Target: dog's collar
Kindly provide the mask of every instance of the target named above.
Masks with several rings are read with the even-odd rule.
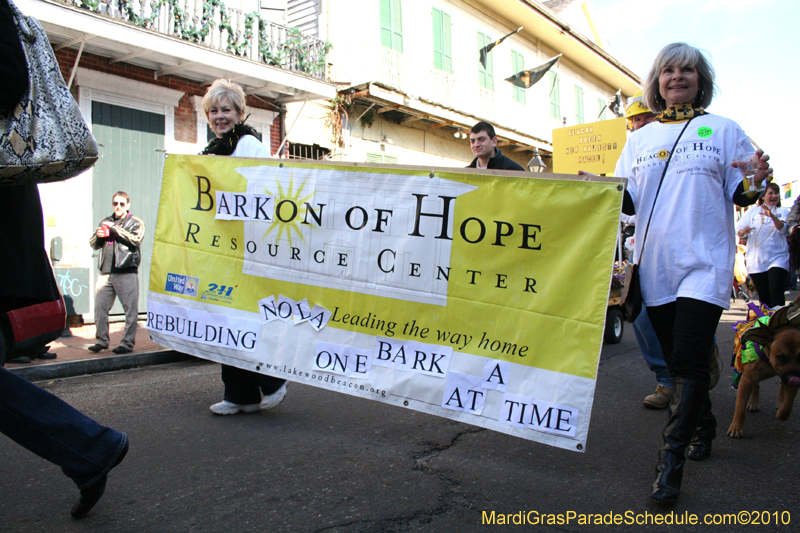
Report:
[[[772,368],[771,362],[762,349],[761,345],[756,342],[753,342],[753,345],[754,349],[760,360],[768,365]]]

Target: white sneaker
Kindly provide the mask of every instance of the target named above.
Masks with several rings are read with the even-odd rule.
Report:
[[[261,404],[237,404],[224,400],[209,407],[214,414],[221,415],[229,415],[236,414],[240,412],[251,413],[260,411],[262,407]]]
[[[286,394],[287,386],[288,382],[284,382],[284,383],[277,391],[270,395],[264,397],[260,404],[260,409],[268,409],[273,408],[280,404],[283,400]]]

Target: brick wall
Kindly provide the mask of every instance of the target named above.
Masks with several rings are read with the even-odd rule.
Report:
[[[270,137],[271,141],[270,151],[273,157],[279,157],[278,150],[280,146],[281,141],[280,132],[280,115],[276,115],[276,117],[271,127]]]
[[[174,114],[175,141],[195,143],[197,136],[197,119],[193,103],[192,96],[203,96],[208,87],[197,82],[174,76],[161,76],[158,80],[154,79],[154,71],[142,67],[121,63],[109,64],[109,59],[85,53],[81,57],[79,66],[85,68],[180,91],[184,93]],[[75,61],[77,51],[72,49],[62,49],[55,52],[64,79],[68,81],[70,72]],[[271,127],[271,151],[273,155],[277,152],[280,142],[280,115],[276,115],[275,120]],[[260,108],[274,112],[274,109],[253,98],[248,98],[247,103],[249,107]]]

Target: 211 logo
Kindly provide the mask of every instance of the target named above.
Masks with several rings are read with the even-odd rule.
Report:
[[[232,295],[234,290],[239,285],[232,286],[220,285],[211,282],[203,293],[200,298],[202,300],[218,302],[229,304],[233,303],[234,299]]]

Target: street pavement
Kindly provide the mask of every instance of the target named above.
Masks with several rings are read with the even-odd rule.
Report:
[[[255,414],[221,417],[212,415],[207,407],[222,398],[219,365],[196,360],[37,383],[103,423],[127,432],[132,445],[125,462],[111,472],[106,495],[83,521],[72,521],[68,512],[79,492],[59,469],[0,436],[0,529],[5,532],[60,531],[357,532],[590,531],[796,531],[800,520],[797,445],[800,432],[800,412],[784,423],[775,418],[776,379],[762,383],[762,412],[747,415],[746,438],[735,440],[725,436],[736,403],[729,364],[733,335],[730,325],[744,316],[744,306],[740,300],[724,315],[717,334],[725,366],[720,384],[711,392],[719,427],[712,457],[703,463],[688,462],[680,502],[672,508],[655,505],[648,497],[666,412],[645,410],[640,401],[656,387],[628,327],[621,344],[603,347],[586,453],[563,450],[422,413],[302,385],[290,383],[286,400],[275,409]],[[547,525],[513,525],[516,516],[536,520],[556,512],[570,523]],[[626,519],[683,521],[694,514],[701,523],[694,525],[625,525]],[[702,520],[728,520],[735,514],[749,525],[703,525]],[[580,525],[580,516],[609,521],[618,516],[621,524]],[[512,525],[484,525],[494,511],[495,523],[505,514]]]

